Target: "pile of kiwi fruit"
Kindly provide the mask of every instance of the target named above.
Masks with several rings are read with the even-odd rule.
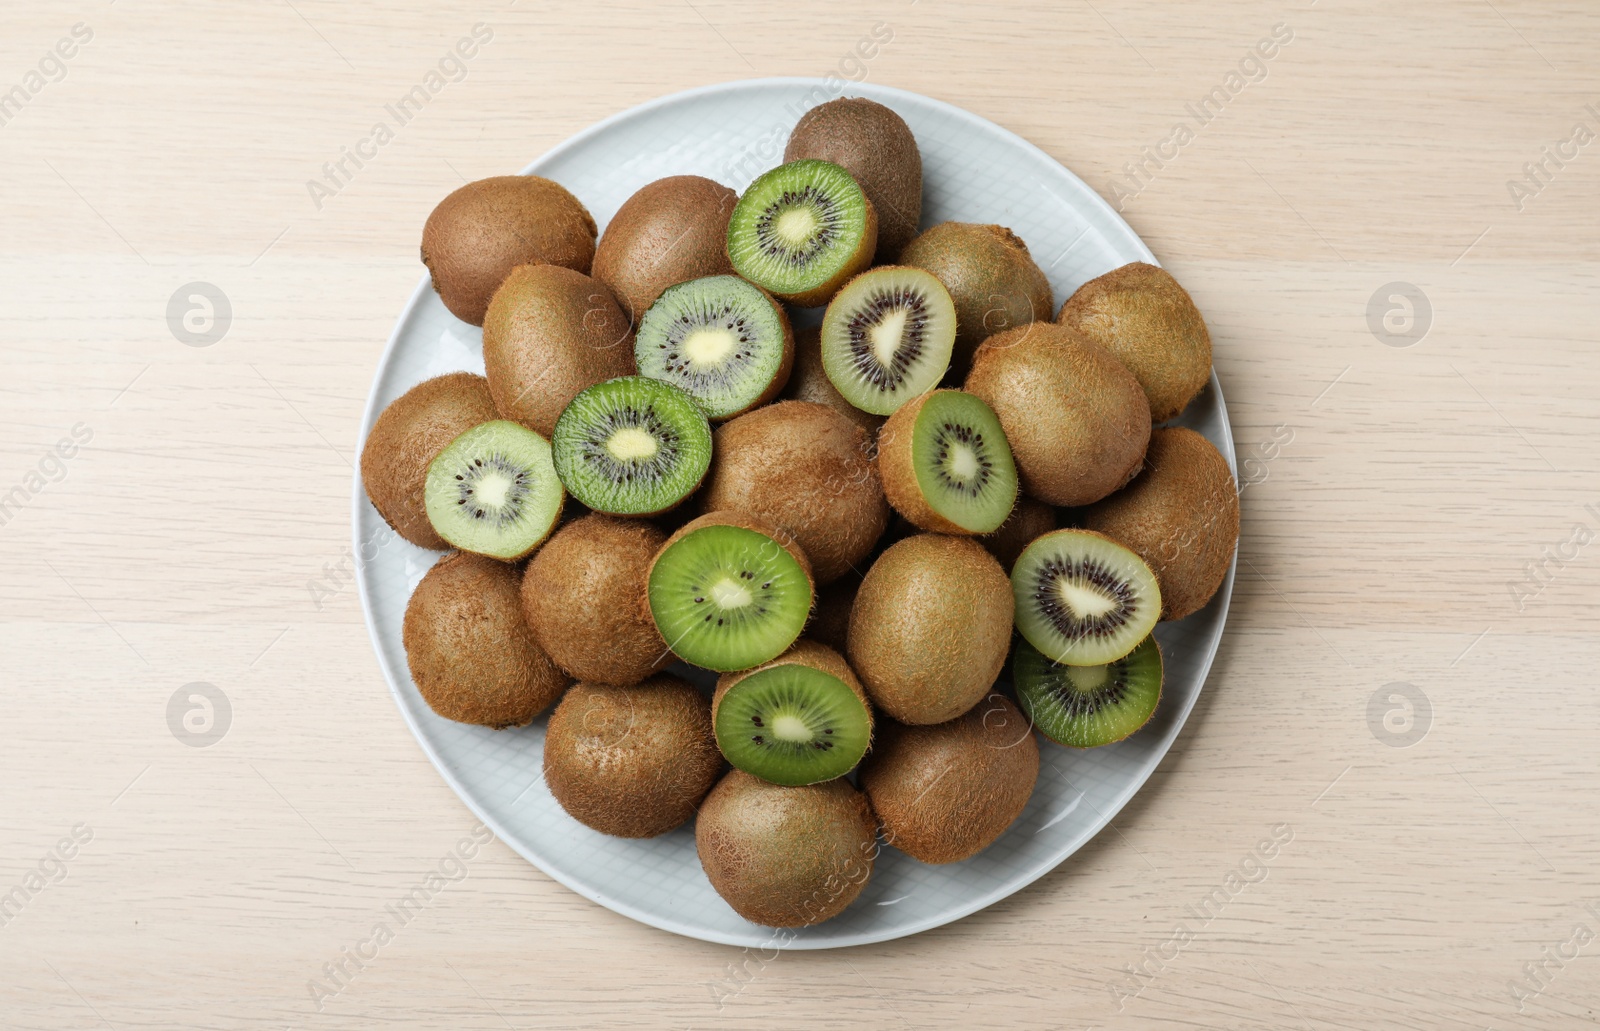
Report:
[[[993,844],[1025,809],[1046,747],[1093,748],[1117,743],[1145,726],[1160,700],[1164,666],[1152,629],[1205,607],[1224,579],[1239,535],[1238,494],[1226,460],[1198,432],[1167,425],[1209,382],[1211,338],[1189,294],[1161,267],[1131,263],[1086,283],[1057,310],[1049,282],[1012,228],[947,221],[922,230],[922,161],[911,129],[890,107],[854,97],[825,103],[799,119],[780,163],[739,192],[695,174],[643,184],[601,232],[581,201],[562,185],[534,176],[495,177],[457,189],[426,220],[421,253],[443,305],[482,332],[485,376],[459,372],[420,382],[383,409],[365,443],[360,466],[370,503],[406,541],[447,552],[420,580],[405,612],[404,643],[415,687],[440,717],[496,728],[526,725],[547,711],[542,774],[556,801],[581,825],[626,839],[660,836],[693,820],[696,851],[711,885],[739,915],[761,925],[798,928],[838,915],[860,894],[884,845],[927,863],[962,862]]]

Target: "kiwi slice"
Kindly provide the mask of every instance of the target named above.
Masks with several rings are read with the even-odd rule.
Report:
[[[864,691],[841,655],[827,647],[804,639],[779,658],[747,672],[726,674],[719,681],[711,708],[717,746],[734,766],[773,783],[795,787],[833,779],[851,771],[866,753],[872,734],[872,718]]]
[[[877,242],[877,215],[860,186],[844,168],[830,162],[808,159],[783,164],[755,179],[734,208],[728,227],[727,252],[734,269],[745,278],[784,299],[806,307],[822,305],[851,276],[870,265]]]
[[[936,386],[949,367],[956,330],[956,312],[948,291],[936,277],[924,270],[901,266],[884,266],[861,274],[847,284],[829,304],[822,325],[821,346],[824,369],[831,382],[850,403],[872,414],[889,415],[910,399]]]
[[[736,276],[718,274],[668,287],[644,314],[635,339],[636,366],[642,375],[675,385],[690,394],[713,420],[725,420],[773,399],[787,382],[794,354],[793,335],[783,308],[761,289]]]
[[[1060,663],[1089,666],[1110,663],[1128,654],[1151,633],[1162,607],[1159,585],[1152,570],[1137,554],[1108,537],[1088,530],[1062,529],[1041,536],[1022,551],[1012,571],[1016,626],[1024,638],[1048,658]]]
[[[892,415],[879,436],[880,466],[886,495],[892,507],[925,530],[955,534],[985,534],[997,530],[1007,519],[1018,496],[1018,475],[1002,426],[991,408],[976,396],[955,390],[937,390],[911,400]]]
[[[429,464],[424,494],[428,519],[439,536],[458,549],[512,562],[529,554],[550,534],[561,512],[566,495],[553,467],[551,445],[539,434],[513,421],[496,420],[477,425],[454,438]]]
[[[1154,636],[1148,637],[1124,657],[1092,667],[1054,663],[1025,641],[1020,644],[1013,662],[1014,686],[1022,709],[1041,733],[1059,744],[1080,748],[1095,747],[1123,740],[1146,724],[1155,710],[1161,694],[1163,679],[1163,660]]]
[[[713,512],[689,522],[671,537],[653,560],[648,576],[647,599],[651,614],[669,648],[688,663],[721,672],[749,669],[779,656],[797,639],[809,615],[813,593],[810,570],[802,552],[771,525],[729,512]]]
[[[621,515],[651,515],[671,509],[697,489],[711,462],[711,431],[705,415],[691,396],[670,384],[638,375],[605,381],[579,393],[557,419],[552,439],[555,468],[563,483],[583,504],[596,511]]]

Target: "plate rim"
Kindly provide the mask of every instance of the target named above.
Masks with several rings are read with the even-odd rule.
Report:
[[[425,270],[402,310],[377,361],[357,433],[351,512],[351,542],[356,561],[356,582],[364,626],[390,694],[415,741],[460,801],[502,842],[551,879],[584,898],[639,923],[688,938],[730,946],[749,947],[751,935],[728,935],[645,911],[583,885],[523,847],[518,838],[484,810],[427,737],[402,696],[398,679],[386,656],[374,617],[363,550],[361,519],[366,498],[359,456],[381,409],[377,401],[382,382],[401,339],[431,288],[431,276]],[[769,937],[759,947],[803,951],[854,947],[909,937],[965,918],[1041,881],[1102,832],[1163,763],[1205,689],[1214,660],[1226,631],[1238,560],[1238,543],[1214,602],[1220,601],[1217,632],[1209,641],[1199,668],[1197,687],[1161,741],[1153,760],[1115,796],[1091,831],[1028,876],[909,925],[854,935],[848,940],[795,937],[783,941],[783,929],[764,928]],[[939,107],[944,113],[998,133],[1060,169],[1088,205],[1098,208],[1131,248],[1159,267],[1160,261],[1115,208],[1063,163],[1014,131],[952,103],[914,91],[864,82],[848,82],[836,96],[871,94]],[[824,77],[780,76],[734,80],[699,86],[659,96],[617,112],[573,134],[528,163],[516,174],[527,175],[623,121],[643,117],[659,108],[709,95],[735,93],[757,86],[829,87]],[[1208,380],[1224,431],[1221,451],[1237,484],[1236,450],[1225,398],[1214,365]]]

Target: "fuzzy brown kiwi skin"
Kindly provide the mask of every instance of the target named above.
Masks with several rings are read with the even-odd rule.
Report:
[[[756,516],[791,533],[809,557],[819,585],[838,579],[869,554],[886,527],[889,513],[873,453],[873,441],[865,431],[832,408],[812,402],[784,401],[755,410],[721,425],[714,433],[712,465],[697,501],[702,511],[729,510]]]
[[[482,326],[489,301],[504,278],[519,264],[554,264],[588,274],[595,252],[596,224],[586,208],[560,184],[537,176],[497,176],[469,183],[449,194],[428,217],[422,237],[421,255],[443,304],[462,321]]]
[[[1000,419],[1017,466],[1022,489],[1035,498],[1059,506],[1083,506],[1097,501],[1126,484],[1138,472],[1150,435],[1149,405],[1136,377],[1110,353],[1076,331],[1048,322],[1038,322],[991,336],[977,351],[964,389],[985,401]]]
[[[560,413],[578,393],[598,383],[635,373],[633,326],[605,285],[583,274],[555,265],[524,266],[512,270],[493,297],[483,324],[483,353],[490,390],[501,416],[519,422],[549,438]]]
[[[551,716],[544,744],[543,773],[551,792],[567,813],[594,830],[615,836],[639,839],[661,835],[688,821],[723,769],[722,756],[715,746],[709,707],[705,697],[685,680],[662,674],[632,687],[583,683],[573,686]]]
[[[555,701],[567,687],[571,680],[540,648],[522,616],[516,568],[491,558],[458,552],[442,557],[421,580],[409,601],[403,623],[403,642],[412,679],[434,712],[451,720],[500,728],[525,725]]]
[[[1140,261],[1120,267],[1085,284],[1063,304],[1057,322],[1076,329],[1103,345],[1130,369],[1146,392],[1153,421],[1160,423],[1177,416],[1209,381],[1212,362],[1212,343],[1205,322],[1187,291],[1164,269]]]
[[[367,495],[382,518],[405,539],[421,547],[443,551],[450,547],[433,528],[426,514],[425,490],[428,465],[456,436],[479,424],[499,418],[485,377],[459,371],[421,382],[389,404],[380,414],[364,444],[360,460],[362,479]]]
[[[1000,694],[990,694],[962,717],[939,725],[910,727],[885,723],[878,747],[862,766],[860,782],[883,826],[885,841],[924,863],[939,864],[966,860],[990,845],[1020,816],[1036,784],[1040,755],[1029,721],[1011,701]]]
[[[972,538],[921,533],[896,543],[882,554],[867,573],[852,608],[847,653],[851,665],[876,706],[899,722],[918,725],[941,723],[965,713],[987,695],[1004,666],[1010,648],[1015,604],[1010,579],[992,556]]]
[[[594,513],[563,525],[532,558],[523,575],[520,594],[524,614],[539,644],[561,668],[580,681],[618,686],[634,685],[671,664],[672,656],[650,616],[645,599],[648,568],[668,536],[649,522]]]
[[[1083,511],[1085,527],[1104,534],[1139,554],[1154,571],[1160,587],[1163,620],[1178,620],[1204,607],[1218,590],[1231,564],[1240,531],[1240,511],[1237,487],[1224,457],[1205,437],[1187,428],[1158,428],[1153,433],[1142,472],[1122,490]]]
[[[843,414],[874,438],[885,422],[885,417],[866,412],[856,407],[843,397],[827,376],[822,362],[819,326],[812,326],[794,330],[794,354],[792,370],[782,396],[786,400],[808,401],[825,405]]]
[[[922,209],[922,160],[914,136],[902,118],[888,107],[863,98],[841,98],[816,106],[802,116],[791,134],[784,153],[784,162],[807,158],[826,160],[845,168],[856,179],[880,218],[875,264],[891,263],[916,232]]]
[[[899,263],[922,268],[940,280],[950,294],[957,312],[957,333],[946,382],[960,382],[970,366],[975,349],[991,335],[1037,321],[1049,321],[1055,306],[1049,280],[1035,263],[1025,243],[1008,228],[996,225],[946,222],[931,227],[906,246]]]
[[[878,436],[879,451],[878,462],[886,497],[892,507],[913,524],[926,531],[956,535],[976,535],[973,531],[956,524],[935,511],[924,495],[916,474],[913,452],[913,442],[917,416],[930,398],[945,391],[934,390],[909,400],[891,415]]]
[[[722,674],[718,679],[712,701],[712,714],[713,726],[722,701],[733,687],[752,674],[783,665],[801,665],[826,673],[844,682],[858,696],[867,712],[869,737],[872,729],[872,708],[867,694],[846,660],[838,651],[814,640],[802,638],[794,643],[787,652],[768,662],[748,670]]]
[[[667,287],[701,277],[734,273],[726,251],[727,226],[738,197],[734,189],[697,175],[680,175],[657,180],[641,188],[622,205],[602,234],[594,256],[592,276],[609,287],[634,325]]]
[[[1057,528],[1058,512],[1054,507],[1019,493],[1015,506],[1005,522],[995,531],[977,539],[993,555],[1008,574],[1025,547],[1038,537]]]
[[[771,927],[811,926],[839,914],[858,896],[870,878],[877,852],[876,820],[865,797],[843,778],[803,787],[779,787],[734,768],[716,786],[702,803],[695,827],[696,850],[705,873],[718,894],[745,920]]]

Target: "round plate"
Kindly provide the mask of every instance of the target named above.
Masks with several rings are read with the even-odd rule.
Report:
[[[993,846],[966,862],[929,867],[885,846],[866,889],[842,915],[799,931],[776,931],[744,921],[714,893],[697,860],[691,825],[644,842],[604,836],[577,823],[558,806],[540,776],[545,720],[505,732],[451,722],[434,715],[409,679],[400,629],[410,592],[439,554],[414,547],[390,531],[366,499],[357,470],[353,524],[360,596],[379,662],[403,715],[446,781],[498,836],[548,875],[595,902],[647,924],[686,936],[734,945],[815,949],[886,941],[960,919],[1028,885],[1062,862],[1101,829],[1142,785],[1169,748],[1198,697],[1223,629],[1234,571],[1206,610],[1155,630],[1167,663],[1164,695],[1152,723],[1123,743],[1079,752],[1042,740],[1039,782],[1024,813]],[[923,227],[947,220],[1004,224],[1019,233],[1050,280],[1059,304],[1087,280],[1134,260],[1154,262],[1152,254],[1106,202],[1049,156],[1014,134],[966,111],[916,94],[875,85],[850,84],[844,94],[871,98],[896,110],[914,131],[924,163]],[[836,96],[823,79],[782,78],[729,83],[668,96],[619,114],[566,141],[523,170],[563,183],[585,203],[602,226],[634,191],[657,178],[679,174],[702,174],[742,191],[757,174],[779,163],[788,133],[803,110]],[[455,370],[483,371],[481,332],[448,314],[424,275],[393,332],[378,369],[363,419],[362,441],[383,407],[421,380]],[[1233,440],[1216,377],[1178,421],[1208,436],[1234,467]]]

